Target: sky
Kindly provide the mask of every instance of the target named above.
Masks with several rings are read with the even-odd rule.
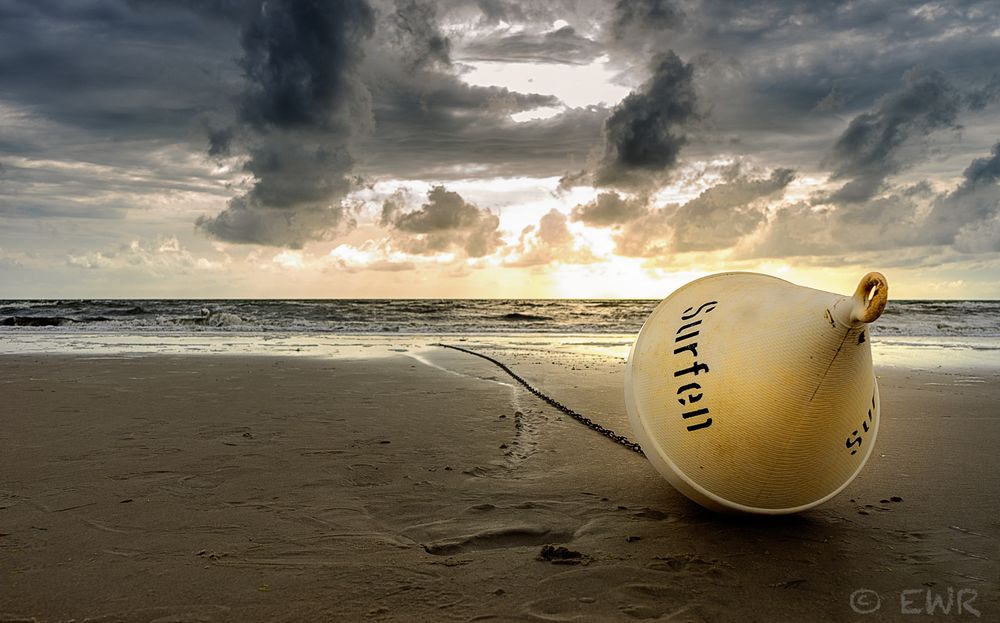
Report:
[[[880,270],[897,298],[1000,298],[1000,10],[989,2],[602,0],[0,0],[0,298],[321,298],[664,297],[690,279],[725,270],[764,272],[815,288],[850,293],[865,272]]]

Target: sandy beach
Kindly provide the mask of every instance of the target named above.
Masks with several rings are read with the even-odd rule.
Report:
[[[768,518],[721,516],[702,509],[671,489],[644,458],[588,430],[530,395],[488,362],[425,345],[355,357],[208,355],[5,355],[0,358],[0,621],[415,621],[527,620],[816,621],[911,620],[936,599],[960,598],[974,610],[937,609],[934,617],[991,620],[1000,613],[998,598],[1000,371],[878,369],[884,416],[875,453],[860,477],[830,503],[794,517]],[[572,350],[484,348],[557,399],[610,428],[630,435],[621,396],[623,361]]]

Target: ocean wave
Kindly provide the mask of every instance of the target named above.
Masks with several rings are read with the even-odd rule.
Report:
[[[33,316],[10,316],[0,320],[0,325],[10,327],[41,327],[62,326],[66,324],[74,322],[72,319],[63,317]]]
[[[351,333],[366,334],[389,333],[433,334],[440,333],[635,334],[660,300],[431,300],[371,300],[96,300],[0,301],[0,331],[84,331],[128,333],[217,331],[243,333]],[[874,339],[906,337],[973,338],[1000,338],[1000,301],[893,301],[883,316],[871,328]]]
[[[554,320],[551,316],[547,316],[520,312],[512,312],[501,315],[497,318],[508,321],[526,321],[533,322]]]

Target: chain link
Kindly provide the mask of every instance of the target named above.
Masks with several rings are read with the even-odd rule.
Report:
[[[550,397],[534,387],[504,364],[493,357],[457,346],[439,343],[433,345],[458,351],[484,359],[496,365],[531,393],[557,410],[567,415],[600,434],[632,451],[645,456],[639,444],[630,440],[625,436],[606,428]]]

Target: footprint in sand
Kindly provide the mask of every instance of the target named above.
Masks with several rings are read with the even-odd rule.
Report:
[[[428,553],[435,555],[451,555],[463,552],[489,549],[527,547],[534,549],[541,545],[567,543],[573,540],[575,531],[580,527],[580,520],[566,514],[563,508],[541,502],[526,502],[508,506],[500,506],[488,503],[472,505],[452,518],[409,526],[401,531],[403,535],[421,544]]]

